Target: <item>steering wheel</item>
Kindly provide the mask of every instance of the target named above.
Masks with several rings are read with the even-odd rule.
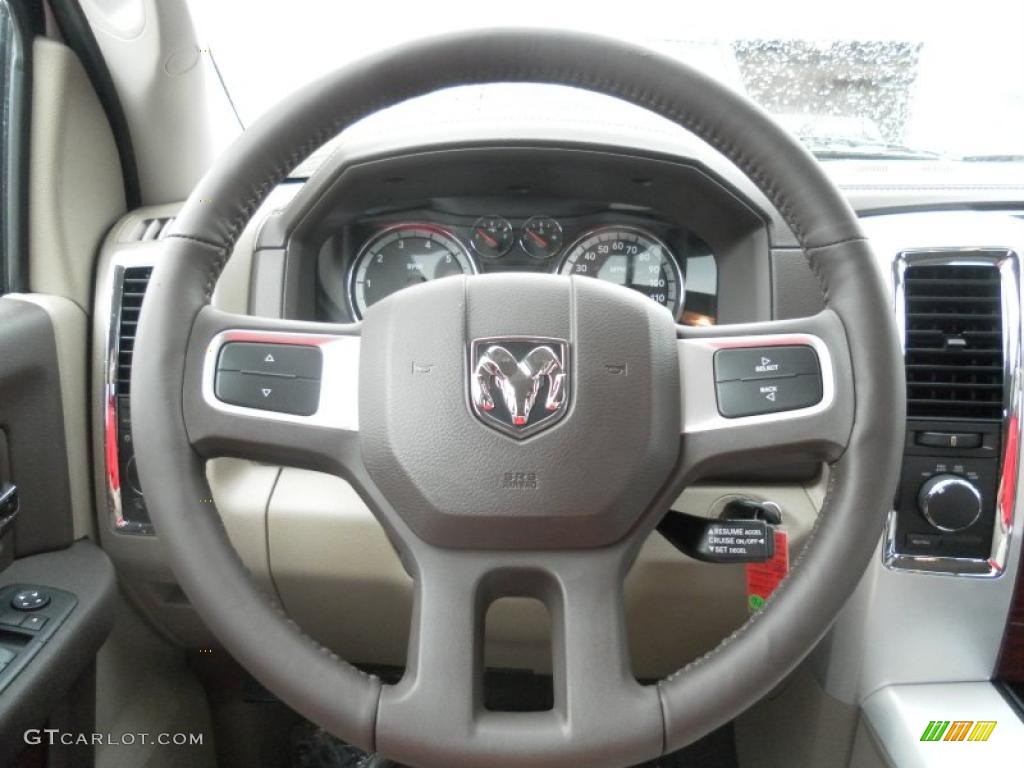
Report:
[[[876,543],[896,485],[905,412],[901,353],[887,290],[854,214],[811,156],[755,105],[678,61],[613,40],[579,34],[519,30],[463,33],[432,39],[363,60],[308,85],[249,128],[200,181],[161,246],[138,326],[131,399],[137,459],[154,524],[182,589],[223,646],[267,688],[304,716],[353,744],[417,766],[624,766],[680,748],[733,718],[779,683],[821,639],[860,578]],[[401,291],[371,307],[360,325],[332,325],[229,314],[210,307],[211,293],[239,235],[265,197],[300,160],[350,124],[378,110],[446,87],[496,82],[528,82],[572,86],[618,97],[678,123],[726,156],[760,188],[793,230],[822,288],[827,308],[810,318],[711,328],[677,327],[667,310],[632,290],[583,277],[506,274],[448,278]],[[631,674],[623,607],[623,580],[641,545],[683,487],[739,459],[763,454],[828,462],[827,492],[816,526],[798,562],[761,611],[714,650],[655,685],[641,686]],[[392,686],[358,670],[316,643],[259,591],[229,542],[206,481],[205,460],[231,456],[331,472],[348,479],[380,520],[415,581],[413,627],[404,678]],[[491,601],[510,595],[543,600],[552,617],[554,706],[549,712],[489,712],[482,701],[482,618]],[[715,353],[723,349],[797,345],[813,348],[821,368],[821,401],[808,407],[726,419],[716,408]],[[217,371],[227,345],[240,342],[272,343],[314,351],[314,413],[277,413],[219,401]],[[553,409],[541,391],[528,438],[496,425],[470,378],[496,346],[512,354],[528,381],[561,374]],[[491,380],[491,402],[523,392],[510,369]],[[523,356],[542,345],[536,369]]]

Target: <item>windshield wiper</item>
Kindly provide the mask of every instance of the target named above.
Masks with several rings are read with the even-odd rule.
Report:
[[[816,157],[835,159],[895,159],[936,160],[944,158],[940,153],[917,149],[894,143],[838,137],[801,136],[800,139]]]

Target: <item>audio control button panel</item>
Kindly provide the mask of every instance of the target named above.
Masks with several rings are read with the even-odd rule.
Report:
[[[713,356],[719,414],[727,418],[766,414],[809,407],[821,402],[823,394],[823,384],[819,361],[815,349],[805,345],[719,349]]]
[[[224,345],[220,352],[215,380],[216,397],[223,402],[249,408],[306,416],[314,414],[319,406],[323,362],[321,349],[312,346],[271,343],[232,342]]]

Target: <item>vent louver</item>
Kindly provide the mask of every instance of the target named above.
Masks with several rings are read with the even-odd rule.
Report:
[[[907,265],[904,275],[905,315],[905,353],[908,417],[948,419],[997,420],[1003,418],[1004,392],[1003,332],[1000,270],[996,265],[952,264]]]
[[[157,218],[144,219],[135,227],[130,238],[131,241],[142,242],[155,241],[163,238],[170,225],[174,220],[174,216]]]
[[[129,267],[124,270],[122,275],[119,313],[117,374],[116,378],[117,394],[124,395],[130,394],[131,369],[135,338],[142,302],[152,271],[151,265],[144,267]]]

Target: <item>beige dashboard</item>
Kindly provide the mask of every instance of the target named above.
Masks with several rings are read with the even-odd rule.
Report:
[[[992,546],[1000,567],[980,576],[948,571],[942,558],[932,558],[941,568],[899,567],[885,555],[894,537],[887,529],[858,587],[829,633],[789,682],[773,693],[783,705],[756,709],[737,725],[738,749],[752,765],[789,764],[802,749],[809,764],[825,764],[836,752],[843,728],[856,726],[859,706],[889,688],[956,681],[989,681],[998,657],[1020,551],[1024,509],[1019,492],[1015,509],[1006,511]],[[380,526],[350,486],[339,479],[311,472],[220,458],[207,465],[213,498],[236,551],[265,591],[305,630],[344,658],[366,665],[403,666],[405,661],[414,592],[413,583]],[[1024,191],[1008,167],[1003,182],[981,184],[963,167],[950,177],[948,165],[834,162],[825,166],[860,215],[884,274],[891,274],[895,256],[910,249],[967,250],[999,245],[1024,254],[1024,221],[1019,202]],[[709,651],[747,619],[744,567],[699,563],[679,553],[656,533],[645,544],[624,585],[633,668],[639,679],[659,678]],[[180,590],[162,552],[158,535],[128,535],[100,516],[102,546],[116,563],[124,590],[152,624],[175,642],[193,649],[217,645]],[[110,511],[103,435],[113,270],[120,264],[152,264],[159,247],[137,236],[177,213],[177,204],[137,210],[117,223],[108,235],[97,264],[93,340],[93,447],[97,509]],[[646,136],[636,145],[696,159],[726,179],[766,217],[771,261],[761,279],[743,274],[745,284],[767,286],[768,300],[757,310],[779,319],[815,314],[823,305],[819,288],[791,234],[756,190],[712,152]],[[286,276],[276,259],[284,252],[279,243],[255,249],[260,226],[276,235],[267,218],[290,203],[302,185],[285,184],[276,189],[241,238],[215,291],[214,303],[226,311],[274,315],[285,304]],[[823,473],[815,481],[691,486],[672,506],[693,515],[716,516],[723,499],[735,493],[779,504],[795,561],[817,519],[826,481]],[[502,600],[488,616],[487,664],[545,670],[550,654],[546,614],[528,601]],[[261,266],[253,251],[264,254],[264,273],[278,280],[252,281]],[[799,738],[778,740],[780,727]],[[623,139],[609,128],[606,142]]]

